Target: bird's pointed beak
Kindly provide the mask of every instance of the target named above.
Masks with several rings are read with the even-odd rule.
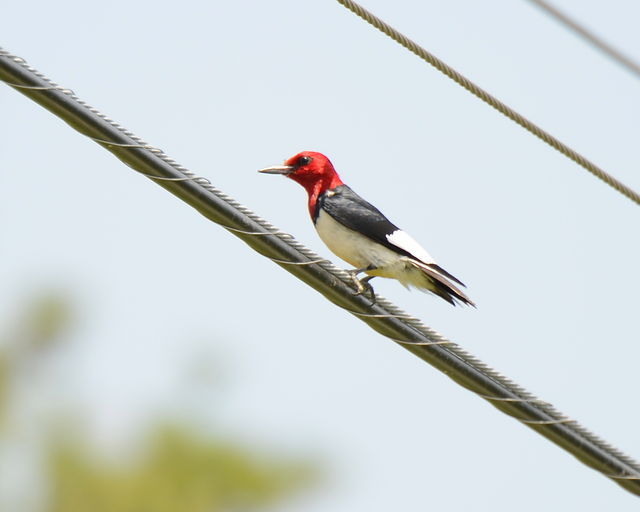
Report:
[[[293,166],[283,165],[273,166],[264,168],[258,170],[258,172],[268,174],[275,174],[286,175],[290,174],[293,170]]]

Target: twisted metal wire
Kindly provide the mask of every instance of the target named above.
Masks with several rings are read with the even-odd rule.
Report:
[[[632,59],[606,42],[572,18],[551,4],[543,0],[528,0],[536,5],[558,21],[578,34],[594,46],[616,61],[640,79],[640,65]]]
[[[441,60],[352,0],[336,0],[342,5],[431,65],[473,94],[500,112],[555,149],[560,152],[634,202],[640,206],[640,195],[632,189],[568,146],[490,94],[446,64]]]
[[[400,309],[383,297],[377,296],[374,306],[364,297],[354,295],[350,274],[338,268],[271,224],[212,185],[208,179],[198,176],[80,99],[69,89],[60,87],[21,59],[0,48],[0,79],[59,116],[75,129],[104,147],[133,169],[159,184],[244,241],[256,251],[275,262],[314,288],[335,304],[362,320],[375,330],[439,369],[456,382],[489,402],[500,410],[543,435],[576,457],[634,494],[640,495],[640,465],[635,461],[560,412],[488,366],[436,331]]]

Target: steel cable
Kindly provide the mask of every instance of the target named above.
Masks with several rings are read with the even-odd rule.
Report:
[[[541,9],[561,23],[575,32],[587,41],[626,68],[638,78],[640,78],[640,65],[632,59],[621,52],[597,36],[585,27],[557,8],[545,1],[541,0],[528,0],[535,4]]]
[[[631,200],[640,206],[640,195],[636,192],[577,152],[569,147],[547,132],[487,92],[456,71],[441,60],[352,0],[336,0],[342,5],[437,69],[476,96],[569,158]]]
[[[152,180],[187,203],[207,218],[219,224],[257,251],[320,292],[330,301],[354,315],[375,330],[440,370],[456,382],[489,402],[495,407],[546,437],[586,464],[635,494],[640,495],[640,465],[631,458],[610,445],[558,411],[486,365],[451,341],[380,296],[374,306],[364,297],[354,295],[349,274],[312,252],[288,234],[281,231],[215,187],[206,179],[196,175],[78,98],[71,90],[60,87],[19,58],[0,48],[0,79],[62,119],[79,132],[95,141],[136,171]]]

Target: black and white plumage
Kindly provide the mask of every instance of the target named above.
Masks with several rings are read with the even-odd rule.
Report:
[[[303,152],[289,159],[284,165],[264,169],[260,172],[284,174],[303,185],[309,194],[309,211],[319,236],[332,252],[356,268],[356,273],[363,272],[369,275],[363,282],[377,276],[396,279],[406,287],[412,286],[435,294],[454,305],[458,302],[469,305],[476,306],[460,289],[465,284],[438,265],[425,249],[409,235],[390,222],[380,211],[357,194],[341,181],[330,162],[323,154],[312,152]]]
[[[365,271],[369,275],[396,279],[406,287],[412,286],[432,292],[454,305],[456,300],[473,306],[473,302],[452,282],[465,286],[462,282],[440,267],[424,248],[408,234],[389,221],[380,211],[357,194],[346,185],[341,185],[322,194],[317,199],[314,223],[319,236],[332,252],[358,269],[374,266],[374,270]]]

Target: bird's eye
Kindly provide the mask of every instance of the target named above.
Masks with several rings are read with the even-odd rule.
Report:
[[[308,156],[301,156],[298,161],[298,165],[302,166],[310,164],[312,160],[312,158]]]

